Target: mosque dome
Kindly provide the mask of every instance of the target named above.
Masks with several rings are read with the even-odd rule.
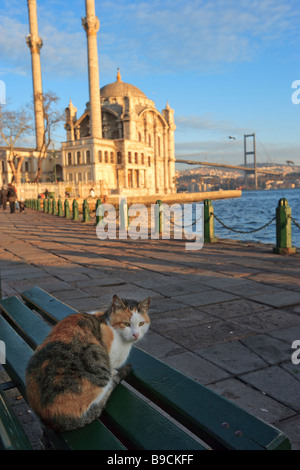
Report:
[[[100,94],[101,98],[124,97],[128,95],[139,98],[147,99],[147,96],[137,87],[133,85],[126,83],[122,81],[120,73],[118,68],[117,80],[114,82],[104,86],[100,90]]]

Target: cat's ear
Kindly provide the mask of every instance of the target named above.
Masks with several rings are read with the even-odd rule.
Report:
[[[151,298],[149,297],[140,302],[139,303],[138,307],[140,311],[147,311],[149,308],[151,302]]]
[[[121,308],[125,309],[126,307],[122,301],[118,296],[118,295],[115,294],[113,297],[112,306],[116,309],[121,309]]]

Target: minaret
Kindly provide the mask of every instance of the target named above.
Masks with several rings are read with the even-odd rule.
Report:
[[[90,110],[90,117],[91,123],[90,127],[91,131],[91,136],[94,138],[102,138],[101,108],[100,99],[99,69],[98,61],[97,40],[97,34],[100,25],[98,18],[95,14],[95,0],[85,0],[86,8],[86,17],[82,19],[82,23],[87,35],[88,53],[88,64],[89,86]]]
[[[26,41],[31,51],[32,69],[33,89],[35,118],[36,140],[36,149],[41,150],[44,140],[44,130],[45,132],[44,124],[43,101],[42,81],[40,55],[40,50],[43,44],[42,39],[39,37],[38,32],[37,9],[36,0],[27,0],[29,16],[30,34],[27,36]]]

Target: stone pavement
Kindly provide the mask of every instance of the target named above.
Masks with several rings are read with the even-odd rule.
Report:
[[[292,342],[300,339],[300,255],[282,256],[273,254],[271,246],[222,240],[216,244],[206,245],[199,251],[187,251],[182,240],[119,240],[99,241],[93,223],[85,224],[26,209],[26,214],[0,212],[0,230],[1,236],[0,259],[3,297],[15,295],[35,285],[39,286],[73,307],[81,311],[106,308],[114,294],[141,299],[151,295],[151,328],[140,347],[246,409],[253,414],[283,430],[291,441],[294,449],[300,449],[300,366],[292,363]],[[29,419],[27,425],[34,428],[34,423]]]

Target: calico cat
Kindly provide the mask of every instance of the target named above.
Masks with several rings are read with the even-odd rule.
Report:
[[[121,299],[115,294],[111,305],[106,311],[94,314],[82,313],[70,315],[55,325],[45,340],[36,350],[29,362],[26,371],[26,393],[31,407],[45,424],[57,431],[69,431],[88,424],[101,414],[112,391],[131,370],[130,364],[124,365],[133,344],[142,338],[148,330],[150,322],[148,311],[150,303],[150,297],[140,302],[133,300]]]

